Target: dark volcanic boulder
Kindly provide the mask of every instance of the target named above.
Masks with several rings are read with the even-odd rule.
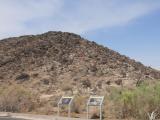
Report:
[[[35,35],[16,37],[12,38],[4,39],[0,41],[0,79],[4,81],[22,81],[22,83],[26,81],[24,85],[27,85],[34,89],[39,89],[41,88],[39,83],[43,82],[49,90],[58,90],[63,85],[67,83],[73,87],[77,88],[83,85],[85,89],[89,87],[94,89],[96,85],[96,81],[100,81],[103,80],[105,84],[101,84],[99,88],[104,88],[104,85],[110,85],[113,83],[120,85],[126,81],[136,84],[136,81],[148,79],[160,79],[160,72],[154,69],[145,66],[141,63],[131,59],[112,50],[108,48],[89,41],[75,34],[66,32],[48,32],[40,35]],[[49,81],[43,78],[51,78]],[[38,76],[34,75],[38,73]]]

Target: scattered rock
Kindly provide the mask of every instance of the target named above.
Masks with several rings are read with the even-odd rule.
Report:
[[[22,73],[16,77],[16,80],[22,82],[27,81],[31,78],[30,77],[27,73]]]
[[[50,82],[49,79],[43,79],[41,80],[44,85],[49,85]]]
[[[122,85],[122,79],[119,79],[114,82],[118,85]]]
[[[124,79],[128,80],[126,85],[136,83],[137,79],[145,80],[146,78],[153,79],[160,79],[160,71],[145,66],[141,63],[120,54],[119,53],[101,45],[96,44],[95,42],[91,42],[75,34],[66,32],[55,32],[51,31],[46,33],[38,35],[34,35],[17,37],[0,40],[0,75],[4,82],[11,82],[15,80],[23,82],[29,80],[30,82],[23,84],[32,89],[41,90],[40,84],[42,81],[44,85],[43,91],[45,91],[44,89],[48,89],[52,91],[65,90],[69,90],[75,86],[79,91],[85,88],[90,88],[97,83],[97,88],[102,89],[101,82],[103,78],[109,78],[104,81],[104,88],[114,82],[118,85],[122,85]],[[65,82],[71,86],[61,89]],[[46,76],[52,79],[43,79],[45,75]],[[24,72],[29,70],[29,73]],[[97,81],[101,81],[98,84]],[[71,83],[74,82],[74,84]]]
[[[106,81],[107,86],[108,85],[111,85],[111,81],[109,80],[110,81]]]
[[[82,80],[81,83],[84,88],[91,88],[91,84],[90,80],[86,79],[88,80]]]

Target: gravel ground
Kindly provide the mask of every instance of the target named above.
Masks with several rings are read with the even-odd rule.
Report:
[[[28,114],[18,113],[14,113],[0,112],[0,120],[85,120],[87,119],[79,118],[71,118],[63,117],[59,117],[52,115],[42,115]]]
[[[13,118],[5,117],[0,117],[0,120],[26,120],[24,119]]]

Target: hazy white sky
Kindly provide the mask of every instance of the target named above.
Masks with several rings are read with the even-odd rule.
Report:
[[[135,1],[127,0],[0,0],[0,38],[24,34],[32,34],[44,32],[50,30],[59,30],[72,32],[80,34],[97,29],[105,27],[111,27],[115,26],[124,25],[139,17],[144,15],[157,9],[160,7],[160,0],[133,0]]]

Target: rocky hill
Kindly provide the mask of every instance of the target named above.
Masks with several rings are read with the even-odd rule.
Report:
[[[137,85],[141,81],[148,79],[160,79],[160,71],[145,66],[139,62],[136,61],[118,53],[106,47],[99,45],[94,42],[89,41],[83,38],[78,35],[72,33],[62,32],[48,32],[40,35],[33,35],[17,37],[12,38],[4,39],[0,41],[0,85],[7,85],[18,84],[22,85],[39,92],[44,93],[56,93],[70,91],[73,93],[93,93],[103,91],[105,91],[108,86],[133,86]]]

